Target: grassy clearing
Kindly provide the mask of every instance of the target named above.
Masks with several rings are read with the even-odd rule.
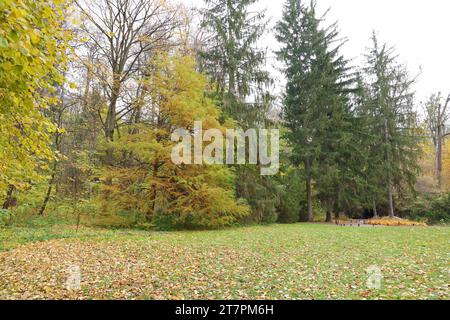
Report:
[[[0,229],[3,248],[11,250],[0,253],[0,298],[9,299],[20,298],[31,299],[35,298],[116,299],[122,298],[137,299],[229,299],[329,299],[449,299],[449,271],[448,266],[450,231],[449,227],[386,227],[372,228],[340,227],[318,224],[299,224],[295,225],[277,225],[240,228],[219,231],[179,232],[112,231],[83,228],[77,233],[70,226],[31,231],[24,228]],[[70,265],[80,265],[82,278],[80,290],[66,290],[65,285]],[[366,283],[369,276],[366,271],[370,265],[380,266],[383,276],[380,289],[368,289]],[[21,242],[50,240],[19,245]]]

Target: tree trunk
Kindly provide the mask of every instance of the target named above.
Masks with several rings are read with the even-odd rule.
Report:
[[[312,197],[311,178],[311,169],[310,160],[308,159],[306,160],[305,161],[306,181],[306,186],[307,204],[308,218],[308,222],[313,222],[313,218]]]
[[[44,215],[45,210],[51,195],[52,190],[56,175],[57,164],[56,159],[53,165],[53,171],[50,179],[48,183],[48,185],[47,192],[40,210],[38,215]]]
[[[112,93],[108,109],[107,115],[104,126],[105,126],[105,136],[108,142],[114,142],[114,135],[116,124],[116,109],[117,101],[119,97],[120,87],[120,79],[115,79],[113,84]],[[106,165],[112,166],[114,162],[113,155],[114,149],[109,146],[106,151]],[[115,77],[119,77],[116,74]]]
[[[377,219],[378,217],[378,213],[376,203],[377,202],[373,201],[373,218]]]
[[[48,186],[45,198],[43,203],[38,214],[42,216],[44,213],[50,197],[53,187],[53,185],[55,181],[57,171],[58,163],[57,159],[56,158],[53,162],[52,169],[52,173],[50,179],[48,183]],[[62,133],[58,132],[55,135],[55,150],[60,153],[62,138]],[[62,113],[64,109],[63,105],[61,109],[62,110],[59,114],[57,118],[57,127],[60,128],[62,127]],[[64,87],[62,90],[61,97],[61,101],[63,101],[64,95]],[[85,94],[85,101],[87,98],[87,94]]]
[[[394,210],[393,201],[393,197],[391,187],[389,182],[388,187],[388,210],[390,219],[395,217]]]
[[[236,81],[236,76],[235,47],[235,42],[232,31],[233,27],[233,22],[231,17],[233,8],[231,1],[227,1],[226,7],[227,13],[227,27],[228,31],[227,34],[228,38],[227,55],[229,60],[228,63],[228,90],[230,94],[237,98]]]
[[[116,121],[116,107],[118,96],[118,92],[120,89],[120,87],[115,85],[113,89],[112,94],[111,100],[109,106],[107,115],[104,126],[105,126],[105,135],[107,142],[111,143],[114,142],[114,136]],[[106,150],[105,164],[108,166],[113,166],[114,162],[114,150],[112,146],[108,146]],[[108,176],[105,183],[108,185],[112,185],[112,177]]]
[[[7,192],[6,198],[2,206],[2,209],[9,209],[14,203],[13,193],[15,189],[16,188],[12,185],[9,185]]]
[[[111,146],[108,146],[106,150],[106,156],[105,161],[106,165],[111,166],[113,165],[114,161],[114,160],[113,156],[114,150]],[[106,132],[106,138],[109,143],[112,143],[114,140],[114,125],[111,127],[113,128],[112,131],[109,129],[109,125]]]
[[[388,205],[388,209],[389,217],[393,218],[395,216],[394,214],[393,197],[392,193],[390,165],[389,138],[388,121],[386,118],[384,121],[385,144],[386,151],[385,152],[387,167],[387,189]]]
[[[332,221],[332,214],[330,210],[327,210],[326,215],[326,221],[327,223],[331,223]]]
[[[443,133],[442,126],[438,124],[437,135],[437,146],[436,151],[437,171],[437,175],[438,185],[439,191],[442,187],[442,149]]]
[[[75,211],[77,218],[76,228],[76,232],[78,232],[81,220],[81,210],[79,210],[75,209]]]
[[[153,187],[153,189],[150,197],[151,209],[147,211],[146,215],[146,219],[147,221],[151,221],[156,210],[156,203],[157,193],[156,184],[154,183],[152,187]],[[152,166],[153,166],[152,174],[153,180],[156,180],[159,166],[158,165],[158,159],[155,159],[155,160]]]

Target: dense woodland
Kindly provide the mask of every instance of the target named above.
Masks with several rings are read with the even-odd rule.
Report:
[[[0,207],[0,224],[13,224],[34,217],[55,217],[83,224],[108,226],[163,229],[210,229],[242,224],[311,222],[347,218],[404,217],[434,223],[448,222],[450,215],[450,93],[431,92],[428,100],[421,102],[414,95],[415,82],[420,75],[411,74],[395,52],[395,44],[385,44],[375,33],[367,35],[368,45],[363,64],[357,65],[340,51],[346,44],[337,24],[327,25],[322,12],[317,12],[314,1],[285,0],[282,18],[272,31],[265,11],[254,11],[255,0],[206,0],[202,8],[189,8],[174,0],[0,0]],[[203,128],[277,128],[281,131],[280,170],[276,176],[260,176],[260,165],[176,165],[170,157],[174,142],[169,138],[174,129],[182,128],[192,132],[194,121],[203,121]],[[280,96],[274,89],[274,75],[269,72],[268,55],[276,56],[286,83]],[[262,46],[261,38],[273,31],[280,46],[276,52]]]

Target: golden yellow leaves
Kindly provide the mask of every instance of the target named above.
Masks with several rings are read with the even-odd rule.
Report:
[[[385,226],[423,226],[421,227],[427,226],[426,224],[421,222],[408,220],[406,219],[395,218],[383,217],[385,218],[375,219],[369,219],[367,223],[372,225]]]
[[[13,6],[10,11],[10,15],[8,16],[12,19],[15,19],[20,21],[23,18],[27,16],[27,11],[23,8],[15,6]],[[20,0],[19,2],[21,2]]]
[[[62,77],[57,67],[64,68],[65,59],[65,43],[69,40],[70,34],[62,28],[62,8],[67,5],[60,1],[28,0],[16,0],[0,2],[0,87],[4,89],[0,95],[0,105],[2,105],[2,120],[0,124],[0,150],[0,162],[5,168],[0,179],[0,188],[9,183],[13,183],[19,187],[23,185],[22,181],[28,181],[35,178],[38,167],[45,168],[44,159],[51,159],[51,152],[48,146],[49,135],[52,130],[52,124],[39,112],[51,105],[59,102],[54,95],[54,84],[62,82]],[[43,92],[51,93],[44,95]]]
[[[32,44],[34,45],[38,44],[41,38],[39,30],[36,29],[31,32],[30,32],[29,36]]]

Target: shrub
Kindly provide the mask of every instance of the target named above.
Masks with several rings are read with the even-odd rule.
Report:
[[[406,213],[411,219],[421,221],[425,221],[431,224],[442,223],[450,223],[450,193],[441,195],[432,197],[433,196],[428,196],[421,198],[417,200],[408,208]]]
[[[8,225],[11,223],[12,219],[14,216],[14,212],[10,210],[6,209],[0,209],[0,226],[3,226]]]

